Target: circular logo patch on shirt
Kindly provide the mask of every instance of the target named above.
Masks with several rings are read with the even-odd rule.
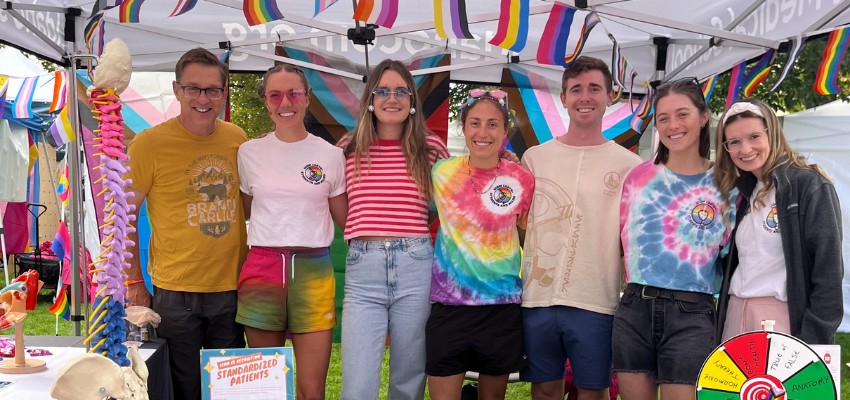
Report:
[[[703,200],[699,200],[695,206],[691,209],[690,216],[691,222],[700,229],[707,229],[715,220],[717,211],[714,205]]]
[[[510,205],[515,201],[516,197],[513,190],[510,186],[506,185],[497,185],[490,193],[490,199],[492,203],[500,207],[506,207]]]
[[[763,226],[765,230],[771,233],[779,233],[779,223],[777,209],[775,204],[773,203],[770,211],[765,218]]]
[[[301,175],[304,180],[314,185],[318,185],[325,181],[325,176],[321,167],[321,166],[314,164],[307,164],[303,169]]]

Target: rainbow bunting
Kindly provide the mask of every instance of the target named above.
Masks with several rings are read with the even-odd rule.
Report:
[[[8,89],[8,77],[4,76],[5,75],[0,75],[0,119],[2,119],[4,114],[6,94]]]
[[[63,108],[65,106],[67,99],[67,88],[65,80],[65,75],[66,71],[62,70],[54,72],[54,83],[53,98],[50,106],[48,112],[52,113]]]
[[[140,15],[140,9],[145,0],[124,0],[121,4],[119,10],[119,22],[124,23],[138,23]]]
[[[746,77],[743,81],[743,93],[745,97],[749,97],[760,84],[767,78],[774,59],[775,53],[775,49],[768,49],[755,66],[752,67],[748,72]]]
[[[596,12],[590,12],[586,17],[574,51],[571,55],[565,57],[564,62],[564,66],[567,67],[579,56],[583,48],[592,29],[601,21]]]
[[[644,125],[644,121],[652,116],[652,107],[651,100],[653,96],[651,87],[645,85],[646,93],[637,106],[630,121],[630,127],[637,132],[641,132]]]
[[[15,98],[12,105],[13,118],[23,119],[30,118],[34,115],[31,106],[35,88],[39,77],[33,77],[25,78],[20,89]]]
[[[66,206],[68,205],[69,189],[69,180],[68,176],[69,170],[67,163],[66,163],[61,176],[58,183],[56,191],[58,197],[62,204]],[[56,241],[54,238],[54,246],[56,245]],[[57,254],[56,250],[52,250]],[[67,233],[67,226],[65,230]],[[57,237],[60,235],[57,233]]]
[[[528,31],[529,9],[529,0],[501,0],[499,21],[496,33],[489,43],[509,50],[515,52],[520,52],[526,44]]]
[[[822,61],[818,68],[814,86],[814,91],[821,95],[832,95],[837,94],[841,91],[838,85],[838,75],[841,63],[850,44],[850,26],[846,25],[832,31],[830,35],[822,57]]]
[[[438,38],[470,39],[474,36],[469,32],[466,6],[466,0],[433,0],[435,28]]]
[[[103,21],[103,14],[99,14],[92,17],[87,24],[84,30],[84,35],[87,47],[90,52],[99,56],[102,54],[104,44],[105,28],[105,24]],[[91,73],[93,68],[88,68]],[[95,41],[96,35],[98,39]]]
[[[96,0],[92,9],[91,14],[93,16],[98,15],[102,15],[103,11],[105,11],[118,6],[122,4],[123,0]]]
[[[781,72],[779,77],[774,85],[770,90],[770,92],[775,91],[786,77],[788,73],[796,62],[799,57],[800,53],[805,41],[801,34],[794,38],[790,39],[791,49],[785,64]]]
[[[264,24],[273,21],[283,19],[284,17],[277,5],[276,0],[243,0],[243,13],[249,25],[252,26]]]
[[[315,10],[314,17],[325,10],[329,7],[337,2],[339,0],[315,0]]]
[[[178,16],[183,14],[193,9],[197,5],[198,0],[179,0],[176,6],[172,12],[169,16],[170,17]]]
[[[391,29],[398,16],[399,0],[359,0],[353,15],[353,19],[359,21],[377,25]]]
[[[708,103],[713,93],[714,89],[717,79],[717,74],[713,74],[706,79],[702,86],[702,92],[704,96],[706,104]]]
[[[745,60],[740,63],[734,66],[731,70],[730,82],[727,93],[726,102],[725,108],[728,109],[733,103],[737,101],[740,90],[742,84],[744,71],[745,70],[747,61]]]
[[[542,64],[557,65],[564,65],[564,60],[566,56],[566,47],[575,13],[576,9],[565,6],[559,3],[554,3],[551,10],[541,38],[539,44],[537,55],[537,61]]]
[[[72,127],[68,112],[69,107],[64,107],[54,121],[49,130],[55,142],[56,146],[61,146],[67,143],[69,143],[75,140],[75,136]]]
[[[48,309],[51,313],[64,319],[65,320],[70,321],[70,306],[65,285],[61,283],[60,279],[60,287],[57,293],[53,304]]]

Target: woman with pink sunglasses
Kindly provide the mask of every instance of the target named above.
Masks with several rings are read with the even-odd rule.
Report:
[[[240,145],[238,153],[238,170],[246,218],[250,219],[247,242],[251,249],[239,276],[237,322],[244,324],[248,347],[284,347],[287,330],[291,335],[297,366],[296,392],[299,399],[319,399],[325,397],[325,386],[332,345],[332,329],[336,324],[335,301],[335,280],[328,248],[334,236],[334,223],[341,227],[345,225],[347,210],[344,173],[344,157],[340,149],[306,131],[304,120],[309,102],[310,88],[302,71],[294,66],[279,65],[269,69],[258,90],[276,127],[271,133]],[[210,174],[209,180],[222,179]]]

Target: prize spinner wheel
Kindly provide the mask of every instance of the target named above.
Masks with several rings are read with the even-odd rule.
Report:
[[[696,395],[697,400],[835,400],[837,396],[833,378],[824,363],[816,353],[803,342],[789,335],[775,332],[760,331],[741,334],[726,341],[713,351],[703,365],[697,382]]]

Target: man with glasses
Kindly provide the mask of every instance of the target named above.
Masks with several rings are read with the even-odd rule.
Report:
[[[176,64],[173,91],[182,108],[178,116],[140,133],[129,145],[131,190],[135,194],[127,200],[136,207],[136,216],[143,200],[147,200],[152,233],[148,269],[154,287],[153,302],[141,280],[138,249],[134,246],[128,278],[128,300],[131,305],[151,307],[163,318],[156,333],[168,343],[175,399],[201,400],[200,348],[244,348],[243,327],[235,322],[238,268],[246,255],[245,218],[241,202],[237,170],[237,149],[248,138],[242,129],[218,118],[226,102],[228,68],[206,49],[196,48],[185,53]]]
[[[564,71],[560,98],[570,117],[566,134],[530,149],[523,155],[522,162],[535,176],[535,192],[530,211],[522,265],[524,343],[529,365],[520,372],[522,380],[532,382],[532,399],[563,399],[565,362],[570,359],[579,400],[609,400],[611,358],[611,330],[623,274],[619,233],[619,212],[622,182],[629,170],[642,161],[638,156],[602,136],[602,119],[613,99],[612,78],[607,65],[599,59],[581,56]]]

